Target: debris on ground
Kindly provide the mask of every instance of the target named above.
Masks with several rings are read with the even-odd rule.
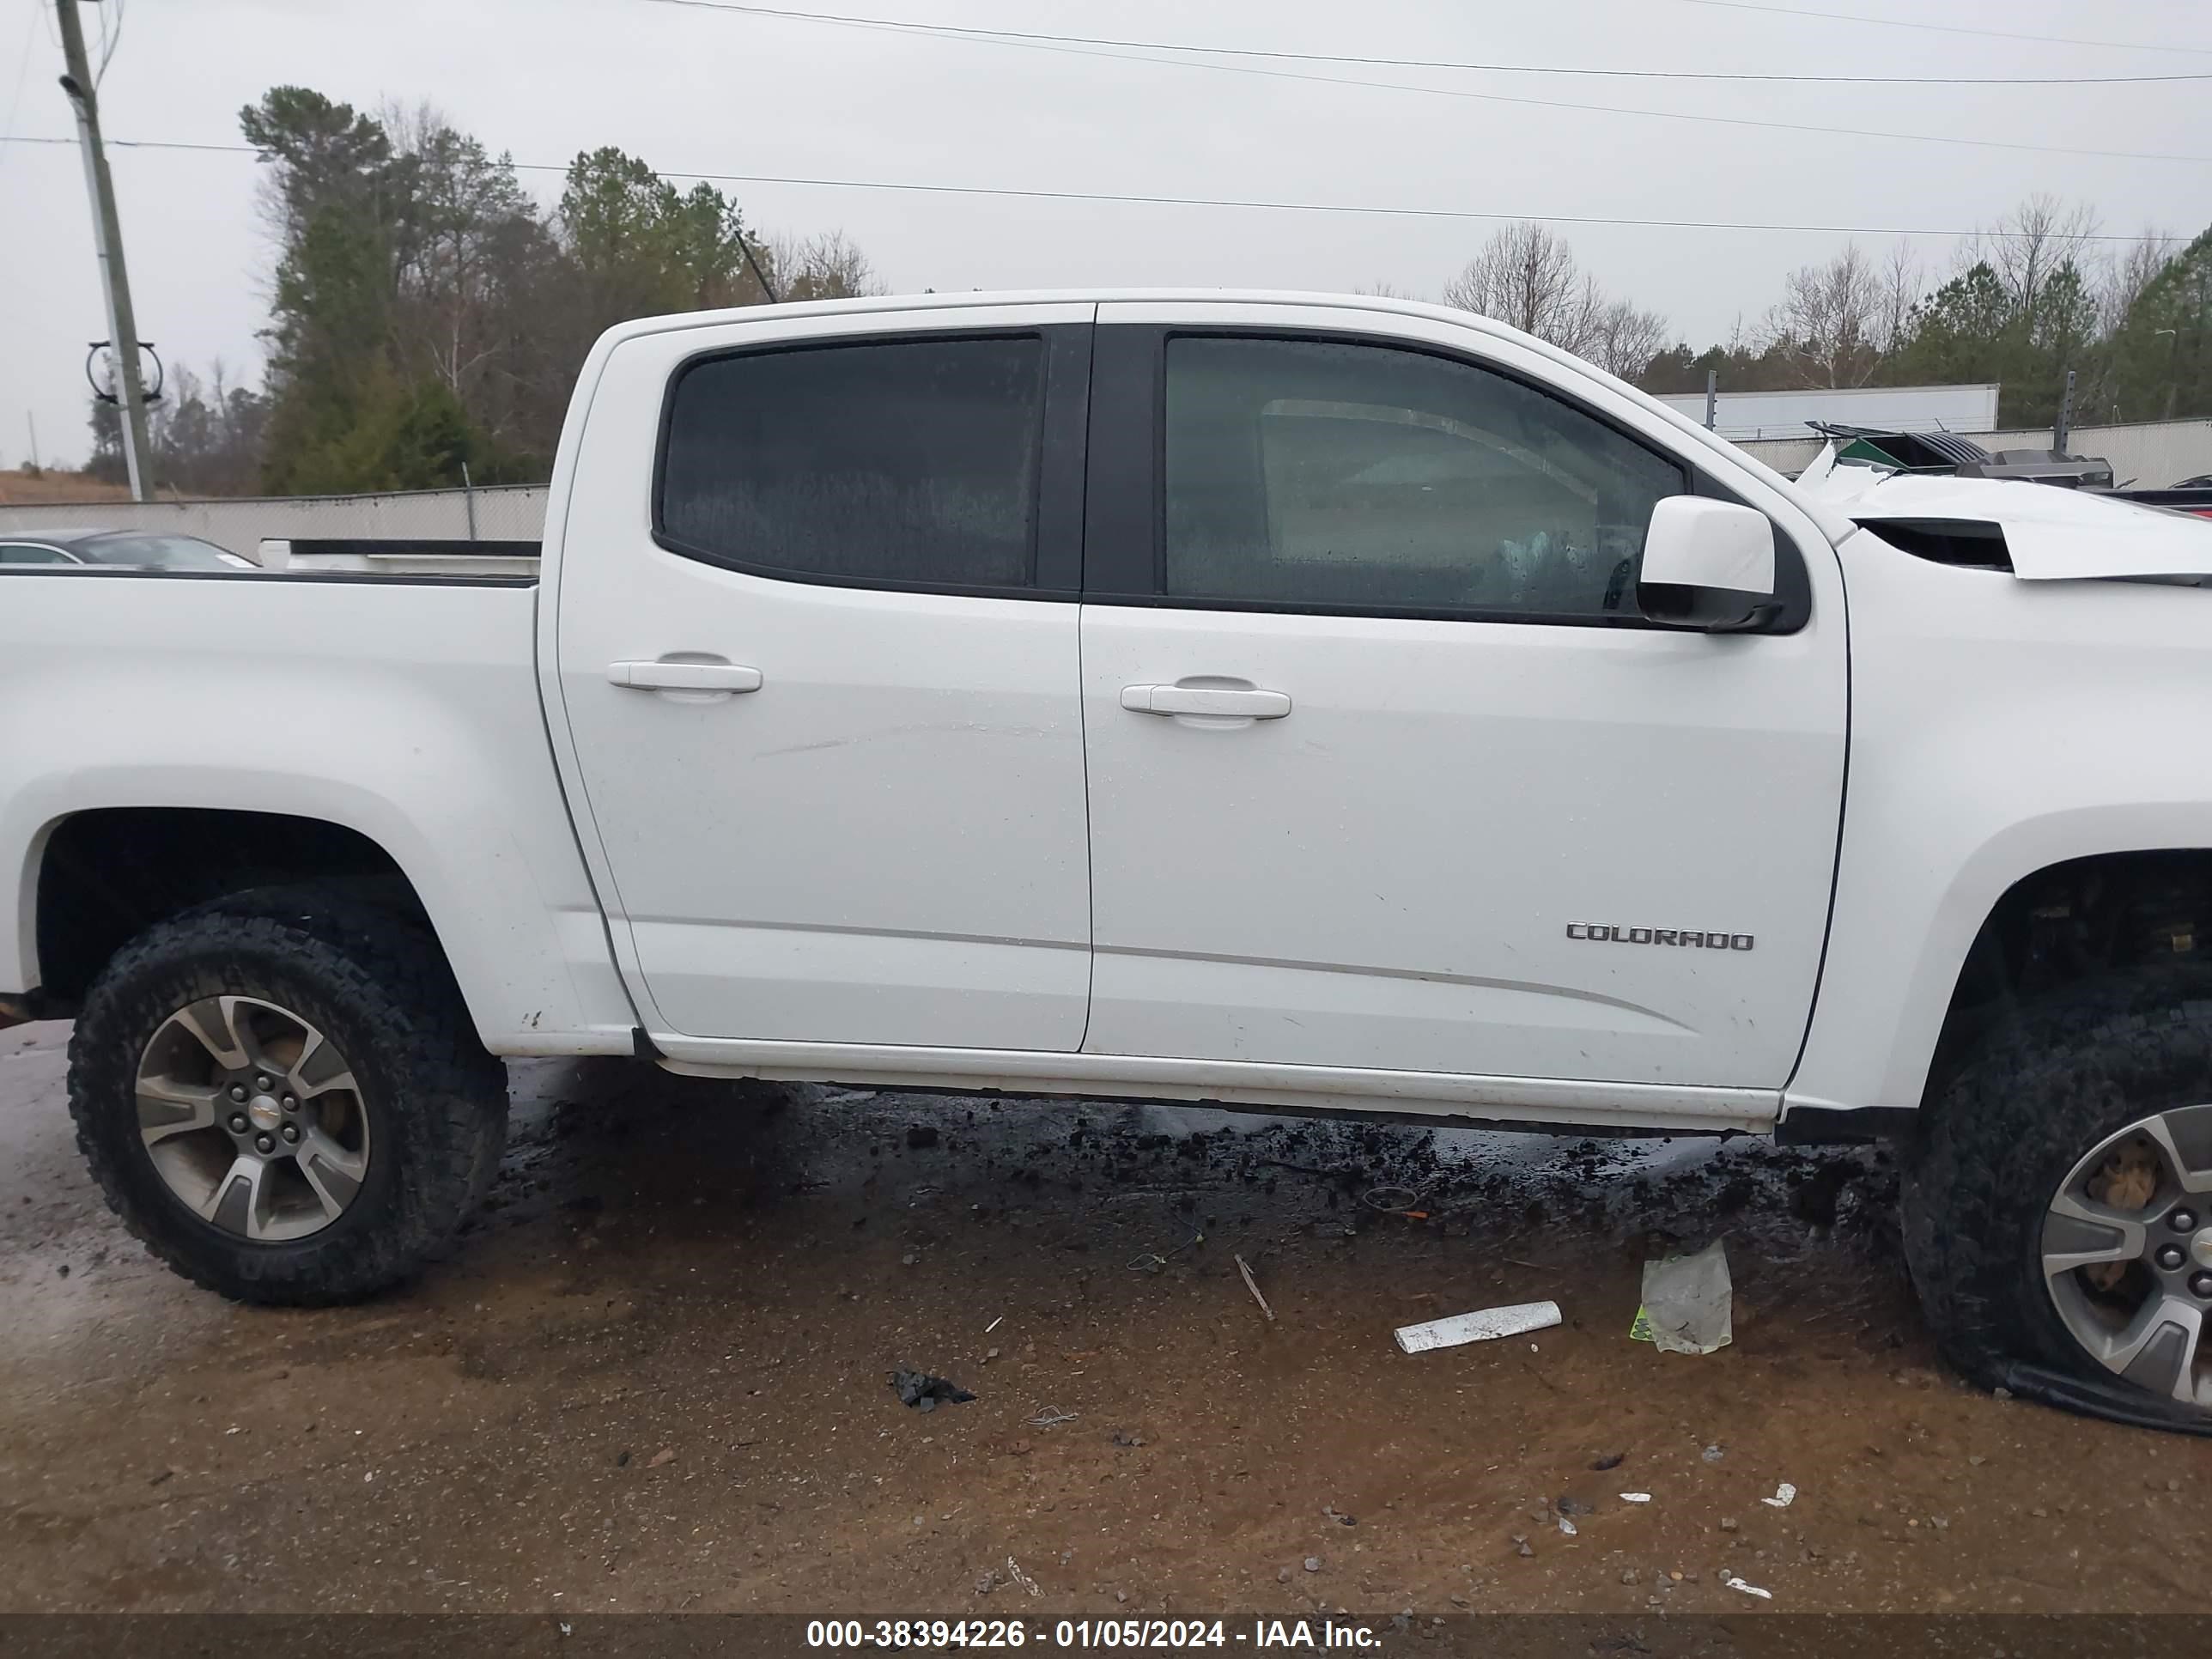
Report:
[[[656,1468],[665,1467],[674,1461],[677,1455],[673,1446],[665,1446],[654,1453],[647,1461],[647,1468]]]
[[[1235,1263],[1248,1289],[1268,1322],[1272,1324],[1276,1317],[1258,1285],[1251,1268],[1241,1254],[1234,1257]]]
[[[1396,1328],[1394,1337],[1403,1352],[1413,1353],[1524,1334],[1560,1325],[1563,1317],[1556,1302],[1545,1301],[1492,1308]]]
[[[1064,1411],[1056,1406],[1048,1406],[1039,1413],[1029,1420],[1031,1425],[1041,1429],[1048,1429],[1077,1420],[1080,1414]]]
[[[1042,1592],[1038,1586],[1019,1566],[1014,1559],[1009,1555],[1006,1561],[1006,1571],[1012,1581],[1021,1588],[1033,1599],[1041,1597]]]
[[[1589,1466],[1591,1470],[1597,1472],[1605,1472],[1618,1467],[1624,1462],[1626,1455],[1625,1451],[1617,1451],[1602,1455],[1592,1461]]]
[[[1650,1492],[1624,1492],[1618,1495],[1623,1502],[1639,1504],[1652,1502],[1652,1496]]]
[[[1764,1498],[1760,1500],[1764,1504],[1779,1509],[1788,1508],[1797,1495],[1797,1489],[1793,1484],[1785,1481],[1779,1484],[1774,1496]]]
[[[1632,1340],[1652,1341],[1661,1352],[1703,1355],[1732,1342],[1732,1287],[1723,1241],[1717,1240],[1700,1252],[1645,1262],[1643,1275],[1643,1301],[1630,1330]]]
[[[1770,1590],[1753,1585],[1733,1575],[1724,1575],[1722,1581],[1726,1587],[1763,1600],[1772,1600],[1772,1594]]]
[[[1723,1449],[1718,1444],[1709,1444],[1704,1448],[1701,1455],[1703,1461],[1708,1463],[1717,1463],[1723,1460],[1724,1454]]]
[[[933,1411],[939,1403],[960,1403],[972,1401],[977,1397],[949,1379],[918,1371],[900,1370],[890,1373],[890,1384],[905,1406],[924,1412]]]

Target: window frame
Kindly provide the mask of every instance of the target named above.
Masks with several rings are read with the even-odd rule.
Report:
[[[1093,346],[1083,597],[1085,603],[1181,610],[1683,631],[1633,609],[1634,581],[1620,613],[1551,612],[1501,607],[1376,605],[1200,597],[1168,592],[1166,584],[1167,345],[1176,338],[1228,338],[1360,345],[1433,358],[1506,380],[1552,399],[1680,471],[1686,495],[1745,504],[1739,495],[1684,454],[1660,445],[1548,381],[1467,351],[1379,332],[1334,327],[1298,328],[1273,325],[1126,323],[1100,322]],[[1778,616],[1753,633],[1789,634],[1803,628],[1811,617],[1810,580],[1800,550],[1782,526],[1769,519],[1775,544]]]
[[[1080,598],[1085,453],[1093,324],[1045,323],[998,327],[948,326],[885,330],[718,347],[686,356],[669,369],[662,391],[648,502],[651,539],[663,550],[696,562],[764,579],[819,586],[1074,603]],[[1029,583],[1012,585],[933,581],[818,573],[745,561],[689,543],[668,532],[664,517],[665,480],[678,391],[685,376],[699,367],[731,360],[888,345],[1037,340],[1042,346],[1042,390],[1036,430],[1036,463],[1030,506]]]

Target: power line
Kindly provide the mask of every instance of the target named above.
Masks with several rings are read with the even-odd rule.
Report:
[[[1555,224],[1765,233],[1946,238],[2006,238],[2033,234],[1996,229],[1695,220],[1545,213],[1526,214],[1451,208],[1412,207],[1272,199],[1087,191],[888,180],[656,169],[665,179],[1112,204],[1151,205],[1499,222],[1533,220]],[[259,155],[252,145],[109,139],[109,148]],[[2188,237],[2093,233],[2073,240],[2104,242],[2187,242]],[[515,171],[567,174],[569,164],[509,161]],[[19,137],[7,142],[47,145],[64,145],[72,141],[45,137]]]
[[[1804,9],[1757,3],[1753,0],[1680,0],[1680,3],[1802,19],[1838,21],[1861,27],[1893,27],[1967,36],[2076,46],[2212,57],[2212,48],[2156,43],[2111,41],[2005,31],[1844,13]]]
[[[1656,110],[1330,76],[1250,64],[1145,55],[1132,52],[963,31],[951,26],[911,24],[895,20],[783,10],[772,15],[849,27],[1025,50],[1192,70],[1522,106],[1840,137],[2097,158],[2212,165],[2212,156],[2107,150],[1989,139],[1832,126],[1697,112]],[[766,9],[734,5],[727,0],[644,0],[647,3],[763,15]]]
[[[1370,67],[1426,69],[1499,74],[1698,82],[1963,86],[2046,86],[2203,82],[2212,79],[2212,71],[2109,76],[1891,76],[1596,68],[1416,58],[1382,57],[1131,40],[921,22],[735,3],[732,0],[647,0],[651,3],[805,21],[888,29],[960,39],[1068,45]]]

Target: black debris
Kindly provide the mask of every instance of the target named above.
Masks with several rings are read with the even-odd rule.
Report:
[[[939,1402],[957,1403],[973,1401],[977,1396],[948,1379],[918,1371],[901,1370],[890,1373],[890,1384],[904,1405],[924,1412],[933,1411]]]

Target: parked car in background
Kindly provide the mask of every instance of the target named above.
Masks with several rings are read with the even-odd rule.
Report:
[[[198,538],[173,534],[99,528],[50,528],[0,537],[0,565],[63,565],[182,571],[258,569],[252,561]]]

